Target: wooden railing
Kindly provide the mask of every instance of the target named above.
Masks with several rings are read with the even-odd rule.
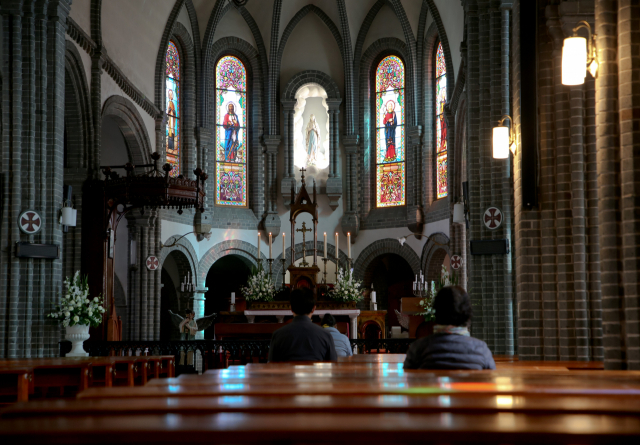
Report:
[[[104,341],[89,341],[84,343],[84,349],[92,356],[172,355],[176,356],[177,374],[199,370],[216,369],[225,368],[231,365],[243,365],[249,363],[265,363],[268,358],[270,340],[226,340],[220,341],[212,340],[176,341],[138,341],[133,340],[116,342]],[[378,339],[374,340],[350,339],[351,345],[355,353],[365,354],[378,353],[406,353],[410,344],[415,339]],[[70,343],[63,340],[60,344],[60,352],[63,357],[70,349]]]

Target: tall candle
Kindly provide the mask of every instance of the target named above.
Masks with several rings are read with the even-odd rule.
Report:
[[[324,258],[328,258],[327,241],[327,235],[325,231],[324,233]]]
[[[286,251],[285,238],[285,234],[283,231],[282,238],[282,258],[285,259],[286,259]]]
[[[376,292],[374,291],[372,291],[371,296],[371,301],[374,303],[376,303]]]
[[[231,303],[232,305],[235,304],[235,292],[232,292],[231,295]]]
[[[338,243],[339,239],[337,231],[335,234],[335,249],[336,249],[335,253],[336,263],[336,267],[337,267],[339,256],[339,250]]]
[[[258,232],[257,242],[258,260],[259,262],[260,260],[260,240],[261,242],[260,232]]]
[[[350,233],[349,231],[347,235],[348,237],[348,258],[351,259],[351,240]]]
[[[272,233],[269,233],[269,259],[272,259]]]

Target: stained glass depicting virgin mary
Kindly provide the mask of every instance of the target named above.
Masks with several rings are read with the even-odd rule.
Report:
[[[395,102],[391,100],[386,103],[386,112],[383,118],[383,123],[384,127],[386,147],[385,162],[390,162],[395,161],[396,157],[395,143],[396,139],[397,118],[395,111]]]

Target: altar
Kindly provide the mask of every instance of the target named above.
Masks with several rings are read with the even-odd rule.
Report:
[[[358,317],[360,314],[360,310],[356,309],[316,309],[313,314],[319,316],[321,319],[326,313],[336,316],[349,316],[350,320],[350,328],[349,330],[350,338],[357,339],[358,327]],[[258,316],[275,316],[278,322],[283,324],[285,316],[292,316],[294,315],[291,310],[245,310],[244,313],[247,319],[248,323],[254,323],[255,317]]]

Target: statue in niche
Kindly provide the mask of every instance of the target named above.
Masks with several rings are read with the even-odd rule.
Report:
[[[239,140],[238,136],[239,132],[239,123],[238,118],[235,112],[235,106],[231,101],[227,106],[227,113],[224,118],[223,123],[223,127],[225,130],[225,161],[230,162],[236,162],[237,153],[239,146]]]
[[[309,121],[306,130],[305,145],[307,153],[307,165],[316,165],[317,161],[317,157],[319,137],[319,129],[317,123],[313,114],[310,114]]]
[[[391,162],[396,160],[395,143],[396,136],[397,119],[395,111],[395,103],[393,100],[389,100],[386,104],[386,113],[383,119],[383,124],[385,128],[386,151],[385,158],[385,162]]]

